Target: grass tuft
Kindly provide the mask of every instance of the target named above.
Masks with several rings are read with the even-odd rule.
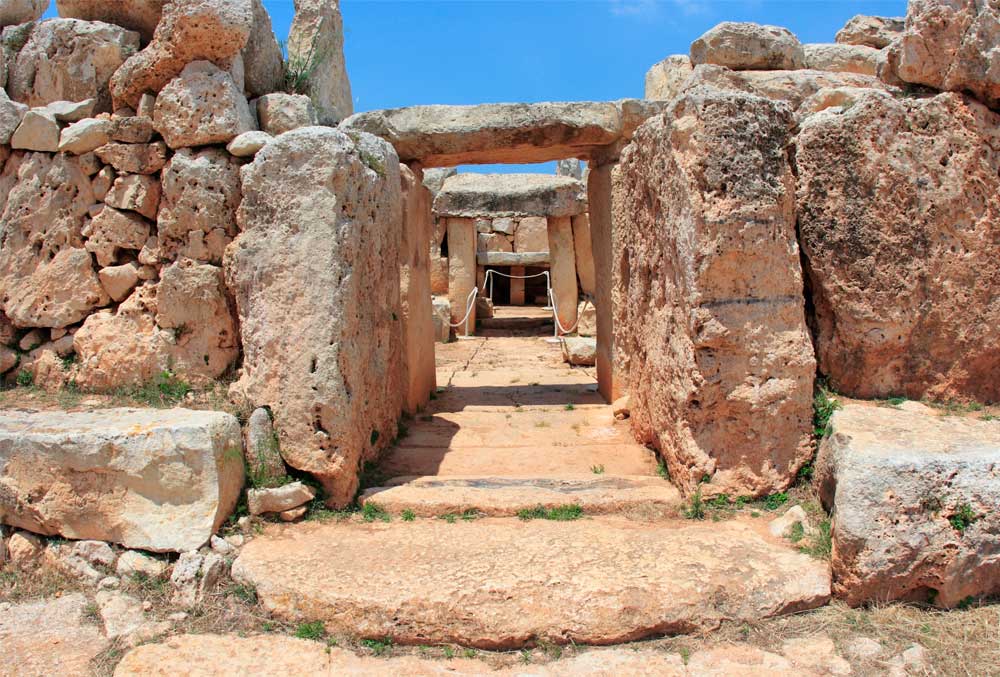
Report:
[[[518,511],[517,515],[520,520],[527,521],[538,519],[542,519],[556,521],[571,521],[579,519],[584,515],[582,507],[576,504],[567,504],[547,509],[542,506],[538,506],[531,509],[525,509]]]

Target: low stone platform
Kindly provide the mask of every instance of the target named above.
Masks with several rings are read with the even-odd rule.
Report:
[[[264,677],[278,674],[290,677],[324,675],[363,677],[440,677],[446,675],[509,677],[605,677],[620,675],[659,677],[813,677],[850,674],[850,665],[837,655],[832,642],[826,638],[785,641],[781,655],[752,647],[726,644],[687,655],[656,650],[596,649],[542,665],[495,668],[480,659],[458,658],[437,661],[410,655],[390,658],[359,656],[340,648],[331,648],[321,643],[273,635],[245,637],[212,635],[185,635],[172,638],[162,643],[138,647],[125,656],[114,673],[116,677],[173,677],[177,675]]]
[[[72,593],[53,600],[35,600],[6,608],[0,602],[0,677],[40,677],[50,675],[89,675],[89,662],[107,646],[108,642],[98,626],[84,618],[88,600],[82,593]]]
[[[569,504],[579,505],[587,514],[623,513],[644,510],[676,512],[683,502],[678,490],[663,478],[644,476],[591,476],[568,478],[457,477],[437,476],[395,479],[384,486],[370,489],[362,495],[362,503],[373,503],[395,515],[409,509],[416,516],[428,517],[462,513],[468,509],[490,516],[515,516],[520,511],[540,507],[548,509]]]
[[[1000,592],[1000,460],[1000,421],[948,415],[918,403],[907,402],[897,407],[850,403],[832,416],[829,436],[823,441],[816,468],[823,501],[833,512],[833,566],[836,593],[852,604],[900,599],[931,602],[951,607],[970,597]]]
[[[208,411],[118,408],[83,412],[0,410],[0,522],[41,534],[107,541],[151,551],[189,551],[204,545],[228,516],[238,500],[244,479],[242,443],[239,421],[228,413]]]
[[[340,128],[346,131],[364,131],[382,137],[394,146],[402,162],[419,161],[425,167],[497,163],[536,163],[573,157],[585,159],[608,146],[628,140],[642,122],[666,108],[666,103],[625,99],[612,102],[503,103],[466,106],[430,105],[371,111],[353,115],[342,122]]]
[[[329,631],[408,644],[452,643],[487,649],[515,648],[540,641],[553,643],[610,644],[655,635],[693,632],[718,626],[724,620],[751,621],[819,606],[828,602],[830,591],[829,566],[770,538],[746,523],[635,522],[620,518],[603,517],[567,522],[489,518],[466,522],[438,520],[361,524],[332,523],[274,526],[245,546],[232,568],[235,579],[254,585],[265,609],[294,622],[321,620]]]

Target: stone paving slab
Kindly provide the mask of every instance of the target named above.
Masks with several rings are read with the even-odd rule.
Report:
[[[109,644],[97,625],[83,619],[87,600],[83,593],[65,594],[57,599],[38,600],[9,606],[0,605],[0,677],[48,677],[52,675],[89,675],[89,662]]]
[[[538,641],[585,644],[614,644],[653,635],[686,633],[715,628],[724,620],[746,622],[820,606],[830,599],[830,567],[766,536],[750,523],[635,522],[620,518],[602,517],[568,522],[490,518],[452,523],[440,519],[384,523],[312,523],[272,527],[246,545],[232,568],[235,579],[254,585],[266,610],[294,622],[321,620],[329,631],[408,644],[451,643],[489,649],[515,648]]]

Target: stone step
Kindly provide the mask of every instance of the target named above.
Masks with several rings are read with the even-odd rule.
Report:
[[[516,330],[531,329],[547,327],[551,329],[553,326],[553,318],[551,315],[547,317],[517,317],[513,316],[503,317],[482,318],[478,321],[480,329],[489,330]]]
[[[668,482],[657,477],[639,476],[624,477],[591,475],[587,477],[569,478],[441,477],[398,478],[386,486],[367,489],[361,499],[363,503],[372,503],[397,516],[407,509],[420,518],[462,513],[472,510],[488,516],[516,516],[518,512],[540,506],[548,509],[569,504],[578,505],[588,514],[629,513],[646,510],[651,514],[675,514],[683,501],[678,490]]]
[[[537,643],[611,644],[656,635],[696,632],[716,628],[724,621],[748,622],[820,606],[830,597],[830,567],[766,535],[766,520],[705,522],[639,522],[617,517],[596,517],[567,522],[497,518],[449,522],[441,519],[362,523],[358,521],[272,525],[245,546],[232,568],[235,579],[254,586],[266,610],[293,622],[322,621],[330,633],[391,640],[400,644],[457,644],[487,649],[509,649]]]
[[[655,476],[657,465],[654,453],[642,447],[635,448],[619,444],[592,444],[579,446],[546,444],[530,444],[522,446],[472,446],[455,448],[441,447],[414,447],[403,445],[393,448],[378,465],[387,477],[416,476],[481,476],[529,478],[536,477],[560,478],[593,475],[596,468],[602,467],[605,474],[621,476]]]

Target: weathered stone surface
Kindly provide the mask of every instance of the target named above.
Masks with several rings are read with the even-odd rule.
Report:
[[[587,295],[593,297],[596,293],[596,275],[591,236],[589,216],[585,213],[573,217],[572,222],[574,245],[576,260],[576,271],[578,275],[582,292]]]
[[[241,134],[234,138],[227,146],[227,150],[235,157],[252,157],[272,139],[271,135],[262,131],[249,131]]]
[[[168,83],[157,96],[154,112],[154,126],[170,147],[174,149],[211,144],[225,144],[244,132],[251,131],[256,127],[246,99],[233,82],[230,76],[210,62],[198,61],[187,65],[178,77]]]
[[[514,247],[515,252],[521,253],[534,252],[543,252],[548,253],[550,248],[549,241],[548,220],[544,217],[529,217],[520,219],[515,232]]]
[[[127,143],[148,143],[153,139],[154,129],[151,117],[132,115],[122,117],[115,115],[111,120],[112,124],[111,133],[112,140]]]
[[[33,151],[56,152],[59,146],[60,132],[55,116],[43,109],[32,109],[25,114],[10,140],[11,149],[20,149]]]
[[[490,174],[462,173],[447,179],[434,201],[433,211],[440,216],[470,217],[487,216],[570,216],[584,212],[586,208],[585,186],[579,181],[570,177],[535,174]]]
[[[815,310],[816,349],[821,370],[837,391],[857,397],[972,398],[981,401],[1000,401],[1000,358],[994,348],[1000,338],[1000,317],[992,281],[1000,258],[995,215],[1000,209],[1000,117],[976,102],[956,94],[943,94],[930,99],[898,99],[874,92],[857,100],[849,110],[830,109],[806,119],[797,140],[798,220]]]
[[[596,361],[596,338],[570,337],[564,337],[562,340],[562,348],[564,360],[570,365],[579,366],[594,366]]]
[[[22,24],[38,20],[45,13],[50,0],[1,0],[0,5],[0,27]]]
[[[274,429],[270,413],[266,408],[261,407],[254,410],[249,419],[245,429],[245,454],[248,467],[255,478],[266,482],[278,480],[286,476],[286,470],[280,454],[279,444]]]
[[[306,76],[302,93],[307,95],[316,103],[319,122],[325,125],[336,125],[354,112],[351,90],[343,53],[343,24],[338,0],[294,0],[295,12],[288,41],[289,64],[292,72],[303,72]],[[310,63],[316,63],[311,73],[304,73]]]
[[[108,409],[95,412],[47,412],[5,411],[0,416],[0,516],[4,522],[42,534],[117,542],[129,547],[157,551],[182,551],[202,546],[229,515],[244,483],[239,422],[227,413],[177,409],[165,410]]]
[[[102,268],[98,273],[99,278],[102,286],[113,301],[118,302],[126,299],[139,282],[138,273],[138,268],[135,263],[131,262],[123,265]]]
[[[551,265],[550,272],[552,299],[555,310],[555,316],[558,320],[558,330],[560,334],[569,333],[575,330],[579,297],[574,246],[574,237],[571,218],[567,217],[549,217],[547,226]]]
[[[247,637],[210,635],[181,635],[160,643],[141,646],[126,654],[115,672],[116,677],[171,677],[176,674],[221,675],[236,674],[257,677],[266,674],[309,675],[363,675],[367,677],[437,677],[444,675],[487,677],[604,677],[619,675],[646,677],[813,677],[850,674],[850,665],[837,655],[832,640],[824,637],[789,640],[782,648],[784,655],[767,652],[753,646],[724,644],[683,657],[679,653],[631,648],[595,649],[541,665],[496,668],[479,659],[430,659],[413,655],[384,658],[356,655],[342,649],[280,635],[269,634]]]
[[[717,626],[721,620],[752,620],[824,604],[830,594],[828,566],[785,547],[768,543],[746,525],[733,522],[708,525],[672,523],[645,524],[622,519],[598,518],[569,523],[540,520],[528,523],[493,518],[452,524],[439,520],[357,526],[332,524],[276,528],[246,544],[232,569],[236,579],[254,584],[266,608],[284,618],[322,620],[329,631],[415,644],[452,642],[484,648],[513,648],[529,642],[613,643],[661,633],[689,632]],[[349,564],[364,556],[369,575],[358,578]],[[455,604],[460,603],[464,613],[454,614]]]
[[[424,185],[432,192],[432,199],[436,197],[443,187],[445,181],[458,173],[456,167],[438,167],[423,170],[424,178]]]
[[[579,159],[573,158],[567,158],[569,159],[559,160],[556,165],[556,175],[569,177],[579,180],[583,179],[585,171],[583,163]]]
[[[937,414],[933,409],[911,402],[901,408],[848,404],[834,414],[817,463],[819,485],[824,503],[833,509],[833,566],[836,592],[851,604],[898,599],[930,601],[943,606],[954,606],[969,596],[989,595],[1000,590],[1000,546],[996,535],[1000,527],[1000,515],[996,510],[1000,497],[1000,479],[994,471],[1000,461],[1000,423]]]
[[[12,155],[6,164],[0,183],[9,190],[0,219],[3,225],[0,247],[0,301],[7,316],[18,326],[62,327],[80,321],[95,308],[107,304],[108,298],[100,285],[90,257],[83,248],[82,230],[85,216],[94,199],[90,184],[77,159],[63,155],[52,156],[38,153]]]
[[[788,103],[793,109],[797,109],[808,98],[823,88],[840,87],[853,87],[883,90],[890,89],[880,79],[863,74],[809,70],[779,71],[734,71],[711,65],[700,65],[695,68],[691,77],[683,86],[682,91],[689,91],[701,86],[706,85],[728,90],[741,91]]]
[[[174,589],[171,599],[172,604],[189,608],[203,601],[207,593],[211,592],[218,583],[225,570],[225,563],[218,554],[210,552],[204,555],[197,552],[183,552],[172,570],[170,581]]]
[[[436,374],[432,301],[430,277],[431,193],[423,184],[422,173],[417,166],[414,170],[400,164],[403,227],[402,232],[400,277],[402,336],[407,377],[407,388],[404,406],[409,413],[415,414],[427,404],[436,387]]]
[[[281,47],[273,31],[270,15],[261,0],[253,0],[253,29],[241,54],[245,73],[245,90],[250,97],[263,95],[281,90],[284,83],[284,61]]]
[[[310,472],[322,481],[332,504],[346,504],[355,494],[359,464],[393,438],[402,398],[399,266],[402,219],[398,159],[389,145],[362,133],[356,142],[345,134],[329,128],[311,127],[290,131],[266,145],[243,170],[243,200],[237,214],[242,232],[227,249],[225,266],[228,284],[239,310],[244,352],[243,374],[233,388],[254,406],[270,406],[284,457],[291,466]]]
[[[842,44],[859,45],[882,49],[889,46],[904,30],[904,19],[900,18],[856,15],[846,23],[844,27],[836,34],[835,41]]]
[[[116,573],[120,576],[133,576],[137,574],[152,578],[156,578],[162,575],[166,571],[167,566],[163,561],[136,551],[128,550],[119,557],[115,569]]]
[[[455,327],[457,335],[470,335],[475,328],[476,310],[473,293],[477,286],[477,234],[472,220],[468,218],[453,218],[446,218],[448,245],[448,296],[451,312],[450,324],[460,325]],[[481,252],[482,257],[506,254],[501,252]]]
[[[242,197],[240,182],[240,162],[221,149],[213,148],[198,150],[184,148],[173,155],[162,174],[163,196],[158,218],[158,244],[160,257],[169,260],[181,255],[214,263],[221,262],[225,247],[237,233],[236,212]]]
[[[578,321],[577,332],[579,336],[593,337],[597,337],[597,316],[596,309],[592,301],[586,299],[581,301],[578,307]]]
[[[105,197],[104,201],[108,206],[118,209],[134,211],[149,219],[156,219],[161,193],[160,180],[156,177],[138,174],[140,175],[124,175],[117,178],[112,187]]]
[[[975,0],[912,0],[908,7],[905,30],[900,38],[898,76],[907,82],[921,84],[947,91],[970,92],[992,108],[1000,108],[1000,8],[994,3]]]
[[[639,440],[654,444],[664,455],[672,480],[690,492],[707,476],[703,491],[761,495],[783,490],[794,480],[798,469],[811,455],[812,399],[815,358],[805,320],[799,252],[795,236],[794,181],[786,151],[789,140],[790,111],[786,106],[745,94],[698,89],[675,100],[671,113],[646,123],[624,154],[614,181],[614,339],[631,399],[631,423]]]
[[[93,151],[111,141],[110,135],[112,128],[111,121],[100,119],[88,118],[65,127],[61,132],[58,147],[58,151],[81,155]]]
[[[5,145],[9,144],[12,136],[20,124],[24,116],[28,112],[28,107],[24,104],[12,101],[7,95],[5,91],[0,90],[0,144]]]
[[[88,602],[86,596],[80,593],[72,593],[53,599],[42,599],[14,605],[0,613],[0,640],[4,648],[3,665],[0,669],[5,675],[80,675],[88,673],[91,660],[104,650],[108,643],[98,626],[85,620],[85,612]]]
[[[801,44],[791,32],[781,27],[742,22],[723,22],[714,27],[692,43],[690,57],[693,64],[713,64],[736,70],[794,70],[804,67],[804,58]]]
[[[152,38],[166,0],[56,0],[56,6],[60,17],[103,22],[120,26],[140,34],[143,43],[148,43]]]
[[[216,379],[226,371],[239,354],[236,326],[218,267],[184,259],[162,270],[160,283],[140,286],[113,312],[107,311],[91,315],[74,337],[74,347],[80,358],[76,378],[81,387],[97,390],[148,383],[167,371],[175,372],[189,382],[199,383]]]
[[[10,67],[7,90],[12,98],[33,107],[42,106],[57,101],[81,101],[94,98],[97,112],[107,112],[112,109],[109,82],[114,72],[139,48],[139,35],[114,25],[70,19],[51,19],[37,24]]]
[[[403,162],[418,161],[425,167],[486,163],[534,163],[573,157],[584,159],[610,145],[630,139],[636,128],[647,118],[661,111],[663,104],[627,99],[614,102],[596,102],[487,104],[472,106],[433,105],[374,111],[353,115],[340,125],[346,131],[368,131],[392,143]]]
[[[94,99],[86,99],[86,100],[74,102],[70,101],[57,101],[46,104],[45,109],[51,113],[61,122],[76,122],[91,117],[95,114],[96,102]]]
[[[313,489],[299,482],[293,482],[276,488],[249,489],[247,493],[248,509],[253,516],[267,513],[278,513],[296,508],[313,500],[315,493]]]
[[[432,321],[433,321],[435,341],[439,343],[448,343],[450,339],[450,335],[451,329],[449,325],[451,316],[451,312],[450,303],[446,297],[439,297],[435,296],[432,301],[433,313]]]
[[[479,233],[477,237],[477,257],[479,252],[489,251],[500,252],[512,252],[513,244],[510,238],[498,233]]]
[[[127,60],[115,73],[110,86],[116,103],[135,107],[144,93],[158,93],[168,82],[177,77],[189,63],[201,60],[212,62],[227,70],[246,45],[254,24],[253,0],[190,0],[185,2],[172,2],[164,5],[162,17],[156,27],[153,39],[147,47]]]
[[[115,265],[120,249],[136,251],[141,250],[150,235],[150,223],[138,214],[119,210],[109,206],[103,208],[92,221],[87,232],[86,250],[94,254],[100,267]]]
[[[104,163],[109,164],[117,171],[127,173],[152,174],[161,170],[167,162],[166,145],[161,141],[147,144],[130,144],[113,142],[97,148],[94,152]]]
[[[6,373],[18,365],[20,359],[18,353],[6,346],[0,346],[0,374]]]
[[[847,72],[873,76],[877,74],[880,51],[870,47],[835,43],[829,44],[804,44],[805,68],[823,71],[840,72]]]
[[[309,96],[283,93],[274,93],[261,96],[257,101],[257,116],[261,129],[271,135],[276,136],[291,130],[317,124],[317,115]]]
[[[668,101],[678,94],[681,87],[692,74],[693,68],[690,58],[685,55],[673,55],[652,66],[645,76],[645,89],[644,98],[650,100],[661,100]]]

